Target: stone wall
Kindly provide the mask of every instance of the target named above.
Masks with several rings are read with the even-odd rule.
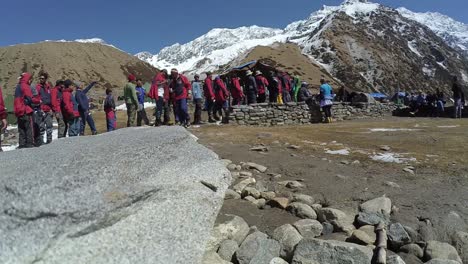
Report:
[[[316,105],[309,106],[304,103],[287,103],[283,105],[263,103],[264,104],[255,104],[248,106],[237,106],[233,107],[233,112],[230,117],[230,121],[239,125],[258,125],[263,126],[286,125],[296,125],[314,123],[318,123],[322,121],[322,113],[320,107]],[[395,104],[377,103],[357,103],[353,104],[347,103],[335,103],[333,109],[334,119],[339,121],[344,120],[348,120],[364,118],[375,118],[390,115],[396,108]]]

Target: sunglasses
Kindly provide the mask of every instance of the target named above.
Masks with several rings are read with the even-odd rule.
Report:
[[[41,80],[45,80],[45,78],[41,78],[43,77],[39,78]]]

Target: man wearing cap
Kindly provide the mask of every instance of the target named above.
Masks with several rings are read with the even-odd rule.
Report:
[[[156,106],[154,115],[156,118],[155,126],[159,126],[163,124],[161,118],[164,111],[164,125],[168,125],[170,117],[169,116],[169,107],[170,95],[168,83],[168,74],[166,69],[161,70],[153,79],[149,94],[148,96],[156,102]]]
[[[76,89],[75,96],[79,106],[79,111],[81,119],[80,128],[80,135],[83,136],[85,131],[86,124],[87,122],[92,132],[92,136],[97,134],[97,132],[93,118],[89,110],[89,99],[87,95],[87,94],[91,88],[92,90],[93,86],[98,82],[93,82],[90,84],[84,89],[83,90],[84,85],[82,82],[76,81],[75,82]]]
[[[253,77],[253,74],[251,70],[247,70],[246,74],[247,78],[246,85],[247,97],[248,105],[257,103],[257,99],[258,89],[255,77]]]
[[[128,121],[127,122],[127,127],[134,127],[136,124],[136,117],[138,106],[138,101],[135,88],[136,86],[136,77],[132,74],[131,73],[128,77],[128,83],[125,85],[124,90],[124,99],[126,104],[127,110]]]
[[[0,152],[2,152],[1,143],[1,136],[4,130],[6,130],[8,124],[7,121],[7,113],[3,98],[2,89],[0,86]]]
[[[194,120],[193,125],[198,125],[202,123],[201,117],[202,111],[202,90],[201,85],[200,78],[198,74],[197,73],[194,77],[194,81],[192,82],[193,100],[195,105]]]
[[[257,103],[264,103],[266,100],[266,91],[269,84],[268,80],[262,75],[261,71],[257,70],[255,74],[256,75],[255,80],[256,78],[256,83],[258,88],[258,92]]]
[[[71,137],[79,136],[80,132],[81,123],[79,109],[79,105],[75,95],[73,92],[76,86],[76,84],[70,80],[66,80],[64,83],[64,87],[62,91],[62,109],[61,109],[66,125],[65,131],[68,131],[68,136]]]
[[[205,73],[207,74],[206,78],[204,82],[204,94],[207,105],[207,110],[209,118],[209,123],[213,123],[217,121],[213,119],[213,112],[215,97],[213,86],[212,73],[210,72]]]
[[[40,99],[33,96],[32,90],[30,86],[32,82],[31,74],[27,73],[23,73],[19,78],[19,82],[15,90],[14,109],[15,114],[17,118],[18,129],[19,137],[19,148],[30,148],[34,147],[34,141],[33,137],[34,131],[33,120],[32,116],[34,111],[32,106],[40,104]]]
[[[48,144],[52,142],[53,119],[51,93],[51,89],[50,85],[47,81],[49,76],[46,72],[40,73],[40,82],[36,86],[36,90],[42,102],[41,106],[42,113],[42,117],[39,121],[39,128],[40,134],[38,139],[43,143],[44,134],[47,133],[47,141],[44,143]]]
[[[170,88],[173,94],[175,102],[175,107],[176,113],[179,119],[180,124],[185,127],[190,127],[190,116],[188,112],[188,107],[187,100],[190,96],[189,93],[191,89],[191,85],[186,77],[179,73],[177,69],[172,69],[171,74],[172,80],[170,84]]]
[[[62,91],[64,87],[64,81],[62,80],[57,80],[56,83],[55,87],[51,89],[51,93],[50,94],[51,98],[52,110],[56,118],[58,125],[58,138],[61,138],[66,137],[66,132],[65,128],[66,128],[65,124],[61,110],[62,96]]]

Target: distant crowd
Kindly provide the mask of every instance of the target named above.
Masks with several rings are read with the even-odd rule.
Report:
[[[206,72],[206,78],[202,81],[197,74],[191,82],[175,68],[170,73],[166,70],[160,71],[152,80],[151,88],[147,92],[143,86],[143,81],[132,74],[128,75],[128,82],[123,89],[123,97],[127,111],[127,127],[151,125],[145,110],[146,96],[156,103],[154,110],[155,126],[177,124],[188,128],[191,124],[199,125],[206,122],[213,123],[218,122],[229,123],[230,107],[260,103],[273,103],[304,102],[311,107],[315,105],[320,107],[324,114],[324,122],[328,123],[332,122],[332,106],[336,95],[327,80],[321,78],[320,93],[312,96],[307,82],[301,82],[298,77],[291,77],[288,73],[272,71],[265,76],[262,72],[248,70],[242,73],[242,78],[234,74],[223,76],[215,76],[210,72]],[[90,102],[87,94],[98,82],[93,82],[86,86],[83,82],[68,80],[58,80],[52,88],[47,72],[41,72],[39,76],[39,84],[32,86],[32,74],[22,73],[15,91],[14,112],[17,117],[19,148],[37,147],[52,142],[53,122],[54,118],[58,125],[58,138],[84,135],[87,123],[90,128],[91,134],[96,135],[97,131],[95,123],[90,111]],[[424,94],[421,90],[417,95],[413,93],[397,93],[397,100],[410,107],[412,116],[422,112],[434,117],[441,116],[445,111],[446,98],[442,92]],[[107,88],[104,104],[108,132],[115,130],[117,126],[116,104],[112,89]],[[466,96],[454,76],[452,90],[455,109],[454,118],[461,118]],[[7,115],[0,86],[0,109],[1,131],[7,128]],[[189,110],[189,100],[193,100],[194,110],[192,122]],[[202,120],[202,110],[208,111],[208,120]],[[174,115],[174,121],[171,120],[171,111]]]

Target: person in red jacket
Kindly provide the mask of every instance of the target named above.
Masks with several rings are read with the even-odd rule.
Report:
[[[229,94],[225,84],[219,76],[217,76],[214,81],[215,103],[214,118],[218,120],[219,120],[218,115],[222,116],[222,123],[226,123],[225,124],[229,123],[229,114],[228,103],[227,99]]]
[[[262,103],[266,102],[266,97],[267,89],[269,85],[269,83],[268,81],[259,70],[257,70],[255,80],[256,78],[257,86],[258,90],[257,103]]]
[[[47,81],[49,77],[48,73],[44,72],[40,74],[39,83],[36,87],[36,90],[40,99],[42,103],[41,102],[42,117],[39,124],[40,136],[38,140],[43,141],[44,135],[46,132],[47,136],[47,141],[44,143],[48,144],[52,142],[53,118],[53,109],[50,84]]]
[[[33,97],[31,86],[32,81],[31,74],[27,73],[22,73],[19,79],[19,82],[15,90],[14,109],[15,114],[17,118],[18,129],[19,137],[19,148],[31,148],[35,146],[33,136],[34,132],[33,119],[33,105],[40,105],[40,99],[36,97]]]
[[[57,80],[54,88],[52,88],[50,93],[53,115],[54,113],[58,126],[58,138],[61,138],[66,137],[66,128],[65,124],[61,110],[62,95],[62,91],[64,87],[64,81],[62,80]]]
[[[5,131],[6,129],[8,124],[7,121],[7,113],[3,98],[2,89],[0,86],[0,152],[2,152],[3,151],[1,147],[1,136],[4,130]]]
[[[291,78],[287,72],[282,72],[280,76],[280,78],[282,85],[282,100],[284,103],[291,102],[291,98],[290,94],[291,92]]]
[[[70,137],[79,136],[80,132],[80,127],[81,123],[79,110],[78,107],[78,103],[73,92],[76,87],[74,83],[70,80],[66,80],[64,83],[64,88],[62,91],[62,109],[61,109],[66,125],[66,132],[68,129],[68,136]]]
[[[204,81],[204,87],[203,85],[204,94],[206,102],[207,110],[209,118],[209,123],[213,123],[217,121],[213,118],[213,113],[215,97],[213,86],[212,73],[207,71],[206,75],[207,75],[205,80]]]
[[[240,84],[240,78],[235,74],[234,73],[231,79],[231,95],[233,99],[232,104],[233,106],[237,106],[241,105],[241,103],[244,97],[244,94],[242,88]]]
[[[168,81],[168,75],[167,70],[164,69],[155,76],[152,83],[149,94],[150,98],[156,101],[156,106],[154,114],[156,118],[155,126],[160,126],[161,124],[168,125],[170,119],[169,114],[169,109],[170,95]],[[163,114],[164,120],[163,124],[161,121],[161,117]]]
[[[172,80],[170,84],[170,88],[172,92],[174,97],[175,107],[176,113],[179,119],[180,124],[186,127],[190,127],[190,117],[188,109],[187,99],[190,99],[190,95],[191,85],[189,81],[186,77],[179,73],[177,69],[172,69],[171,74]]]

